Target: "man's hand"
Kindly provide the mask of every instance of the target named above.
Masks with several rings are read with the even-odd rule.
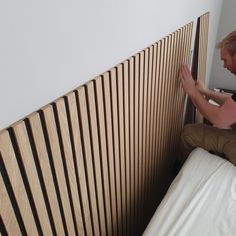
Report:
[[[180,77],[179,75],[182,85],[182,86],[184,90],[187,94],[191,96],[192,94],[196,92],[197,88],[196,90],[195,82],[187,65],[185,64],[183,64],[180,69]]]

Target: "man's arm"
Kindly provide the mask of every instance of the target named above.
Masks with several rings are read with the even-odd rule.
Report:
[[[220,105],[222,105],[230,96],[231,95],[224,94],[210,90],[203,85],[200,81],[196,81],[195,84],[196,87],[201,94],[208,100],[212,99],[214,101]]]
[[[195,83],[193,79],[190,71],[187,65],[182,65],[180,72],[180,77],[182,84],[183,88],[185,91],[190,97],[193,103],[202,115],[213,124],[222,124],[222,119],[223,117],[221,112],[220,107],[218,107],[208,103],[204,98],[195,85]]]

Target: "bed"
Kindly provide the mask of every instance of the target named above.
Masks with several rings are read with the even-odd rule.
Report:
[[[189,235],[193,236],[206,235],[228,235],[226,236],[236,235],[236,226],[235,222],[236,218],[236,167],[228,161],[210,153],[200,148],[196,148],[190,155],[188,159],[172,183],[164,198],[154,214],[143,235],[146,236],[156,235],[154,236]]]

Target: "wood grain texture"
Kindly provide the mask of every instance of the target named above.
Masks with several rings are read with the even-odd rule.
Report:
[[[93,228],[91,210],[91,205],[90,203],[88,187],[86,177],[86,170],[84,161],[84,157],[81,138],[81,133],[79,124],[78,111],[76,100],[76,95],[75,93],[71,93],[66,96],[66,98],[68,103],[70,116],[69,121],[70,119],[72,136],[73,143],[74,153],[76,161],[76,167],[78,174],[78,186],[80,195],[82,212],[83,212],[84,229],[84,233],[88,235],[93,235]]]
[[[12,234],[19,235],[21,234],[21,232],[14,210],[12,206],[11,201],[9,197],[8,192],[4,183],[2,175],[2,171],[1,170],[0,181],[0,197],[1,195],[0,204],[0,214],[2,219],[4,223],[4,227],[5,227],[8,234]]]
[[[89,190],[89,198],[91,199],[92,219],[93,219],[94,235],[100,235],[101,226],[100,222],[98,204],[97,193],[97,189],[95,177],[95,169],[93,160],[92,153],[90,138],[89,126],[88,113],[86,101],[85,87],[81,87],[78,91],[77,95],[78,99],[80,121],[84,150],[85,157],[84,162],[85,160],[85,166],[88,184]]]
[[[65,216],[66,226],[67,230],[70,235],[75,235],[75,231],[72,214],[72,209],[71,209],[69,193],[68,186],[66,179],[65,165],[63,163],[63,157],[61,151],[58,134],[55,118],[53,109],[52,105],[48,105],[42,110],[43,112],[44,117],[45,121],[46,131],[48,138],[49,146],[52,157],[53,163],[55,170],[56,177],[59,190],[60,197],[61,199],[63,212]]]
[[[87,98],[87,102],[89,114],[90,123],[91,137],[91,144],[94,162],[95,170],[95,177],[97,189],[98,206],[99,210],[99,215],[101,223],[101,235],[105,235],[106,233],[106,224],[104,224],[105,220],[105,207],[103,199],[104,192],[103,187],[101,169],[101,164],[100,166],[101,160],[99,148],[98,130],[97,127],[98,127],[96,111],[95,97],[94,90],[94,84],[95,83],[91,82],[86,85]],[[114,170],[115,172],[115,167]]]
[[[56,231],[58,235],[65,233],[63,228],[63,224],[60,211],[60,208],[54,183],[51,167],[44,136],[42,127],[40,117],[38,113],[34,113],[33,115],[29,116],[29,122],[31,127],[32,133],[34,139],[35,145],[36,150],[42,172],[43,177],[46,188],[47,193],[50,204],[51,210],[53,216],[53,220],[56,226]]]
[[[0,138],[0,150],[1,154],[5,167],[10,183],[12,189],[14,193],[19,210],[20,215],[21,215],[26,232],[30,235],[38,235],[38,231],[36,227],[35,220],[33,214],[27,194],[25,188],[23,180],[20,171],[17,161],[16,157],[11,141],[8,131],[6,131],[1,133]],[[7,228],[8,222],[9,221],[5,222],[4,222]],[[16,227],[11,226],[13,229],[18,226],[14,226]],[[14,235],[14,232],[9,232],[9,234],[13,233]],[[10,219],[7,220],[11,221]],[[0,210],[3,211],[3,209]]]
[[[107,231],[108,235],[112,235],[114,231],[112,230],[116,227],[114,227],[113,219],[114,209],[112,208],[111,195],[111,185],[109,175],[109,166],[107,145],[106,126],[105,114],[104,105],[104,99],[102,83],[102,79],[103,78],[99,77],[94,81],[95,85],[95,86],[97,105],[98,120],[99,134],[100,145],[101,155],[101,165],[103,170],[104,192],[104,197],[106,205]]]

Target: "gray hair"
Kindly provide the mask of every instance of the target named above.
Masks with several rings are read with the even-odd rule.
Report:
[[[236,31],[234,31],[232,32],[226,36],[223,40],[219,42],[216,46],[218,49],[223,48],[225,48],[231,56],[235,55],[236,53]]]

